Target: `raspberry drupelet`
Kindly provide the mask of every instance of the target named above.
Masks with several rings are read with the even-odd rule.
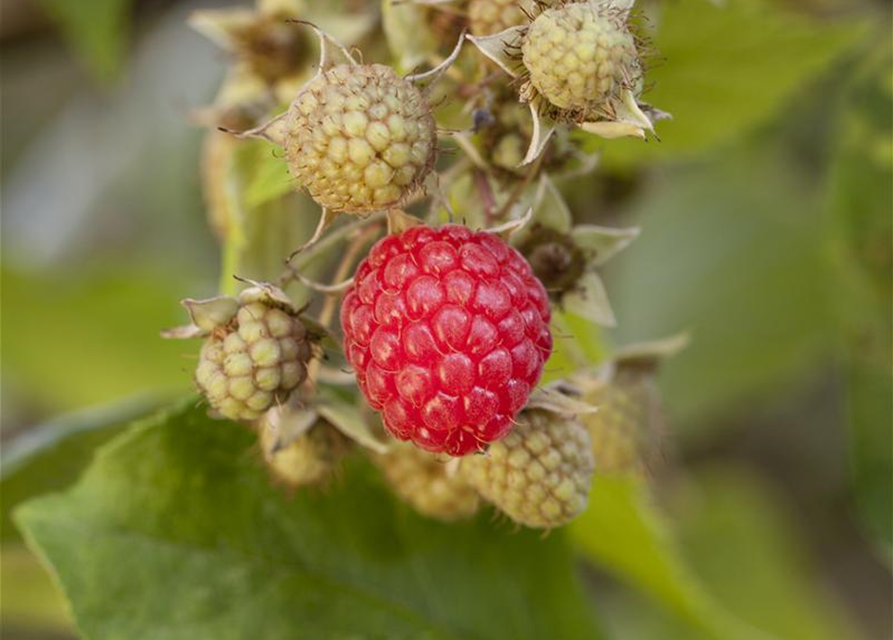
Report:
[[[418,226],[380,240],[358,268],[355,279],[342,304],[341,317],[346,357],[355,370],[360,387],[371,406],[382,414],[385,426],[397,439],[410,440],[426,450],[460,456],[482,449],[506,435],[540,377],[552,348],[549,298],[524,258],[498,236],[454,224],[438,227]]]

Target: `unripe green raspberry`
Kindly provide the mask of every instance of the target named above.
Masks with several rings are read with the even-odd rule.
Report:
[[[449,473],[446,461],[436,455],[423,450],[411,443],[394,443],[388,452],[375,457],[376,464],[380,467],[385,478],[396,494],[418,511],[424,515],[444,521],[451,521],[471,516],[478,510],[480,501],[478,494],[468,483],[465,478],[457,473]]]
[[[520,7],[519,0],[470,0],[468,5],[469,27],[473,35],[480,36],[485,36],[498,33],[510,27],[521,25],[526,18]]]
[[[504,438],[492,444],[486,454],[470,457],[462,461],[462,472],[483,497],[491,502],[513,520],[528,527],[549,528],[565,525],[586,508],[594,465],[588,431],[577,420],[542,410],[536,409],[523,412],[516,427]]]
[[[363,213],[398,205],[420,185],[433,166],[436,150],[435,121],[425,97],[412,83],[400,77],[389,67],[378,64],[365,65],[342,64],[328,69],[309,82],[289,108],[285,148],[291,173],[319,204],[333,211],[352,213]]]
[[[567,4],[544,11],[532,22],[522,43],[522,60],[529,74],[529,84],[554,106],[586,118],[611,109],[609,103],[625,87],[637,93],[641,88],[642,72],[635,39],[628,29],[625,17],[615,9],[602,3],[585,2]]]
[[[234,420],[254,420],[275,403],[285,401],[289,395],[306,377],[306,365],[312,355],[306,328],[294,312],[253,294],[259,289],[248,289],[240,295],[238,312],[229,323],[213,331],[202,347],[196,374],[197,384],[213,408],[225,417]]]
[[[323,481],[335,471],[339,460],[349,447],[347,440],[338,430],[321,421],[286,446],[279,446],[278,433],[262,424],[260,431],[260,444],[268,467],[274,479],[292,488],[317,484]]]
[[[587,396],[587,401],[598,407],[598,411],[584,417],[584,422],[589,430],[597,473],[604,475],[630,475],[643,476],[648,474],[650,465],[657,449],[661,419],[658,393],[651,375],[623,371],[615,378]]]

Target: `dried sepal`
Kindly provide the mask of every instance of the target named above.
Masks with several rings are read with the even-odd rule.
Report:
[[[256,127],[242,132],[232,131],[229,133],[235,133],[240,138],[250,139],[251,138],[259,138],[283,147],[286,143],[288,131],[288,112],[285,112]]]
[[[524,410],[537,409],[547,411],[562,416],[568,417],[597,412],[598,408],[582,399],[583,392],[569,380],[561,380],[538,387],[531,394],[527,404]]]
[[[292,489],[321,483],[336,471],[338,461],[349,448],[349,441],[321,417],[311,405],[305,405],[293,393],[287,402],[272,408],[264,414],[257,424],[260,445],[264,459],[273,479]]]
[[[283,404],[274,406],[265,413],[259,425],[259,429],[268,431],[268,435],[263,439],[266,444],[264,454],[271,455],[290,445],[310,430],[319,421],[319,414],[312,405],[304,405],[298,398],[297,394],[293,394],[289,401]]]
[[[616,319],[601,278],[595,271],[588,271],[582,275],[575,288],[565,294],[560,301],[566,311],[579,316],[597,324],[609,327],[616,327]]]
[[[528,165],[538,158],[544,151],[551,137],[555,131],[557,124],[551,117],[541,114],[535,104],[532,101],[529,105],[533,127],[533,131],[529,145],[521,166]]]
[[[691,336],[687,331],[656,340],[633,343],[615,349],[612,359],[618,366],[641,366],[649,368],[653,368],[666,359],[676,355],[687,347],[691,340]]]
[[[365,448],[379,454],[387,453],[388,445],[378,436],[376,432],[371,426],[366,416],[358,409],[336,393],[320,387],[318,395],[314,400],[315,408],[318,413],[334,427],[351,440]]]
[[[308,21],[298,21],[312,29],[317,36],[319,41],[320,58],[318,68],[318,75],[338,65],[345,64],[351,65],[359,63],[347,48],[337,40],[314,24]]]
[[[540,178],[534,197],[532,223],[541,225],[561,233],[570,233],[573,226],[573,220],[571,210],[563,196],[552,180],[547,174],[543,174]]]
[[[527,26],[513,26],[499,33],[488,36],[479,37],[471,35],[466,35],[467,39],[473,43],[486,57],[498,65],[501,69],[514,78],[521,76],[523,72],[523,66],[518,56],[522,38],[526,31]]]
[[[228,296],[216,296],[211,298],[198,300],[190,298],[182,299],[181,304],[186,308],[191,320],[191,324],[162,331],[162,336],[166,338],[181,339],[207,336],[216,330],[229,325],[241,307],[256,302],[285,311],[290,315],[297,316],[300,311],[281,289],[273,284],[238,278],[242,282],[251,285],[239,293],[236,297]]]
[[[293,315],[297,314],[298,310],[292,301],[284,291],[275,285],[265,282],[259,282],[244,278],[239,278],[240,281],[250,285],[250,286],[239,293],[237,299],[240,305],[249,304],[253,302],[260,302],[269,306],[283,309]]]
[[[453,49],[449,55],[435,67],[425,72],[411,74],[404,76],[406,80],[413,83],[422,88],[427,88],[437,81],[455,61],[461,52],[465,36],[465,32],[463,31]]]
[[[174,339],[184,339],[207,336],[215,330],[228,324],[235,316],[239,308],[239,302],[234,298],[226,296],[219,296],[207,299],[199,300],[189,298],[182,300],[181,304],[186,308],[191,320],[191,324],[170,329],[162,332],[162,337]]]
[[[573,228],[572,234],[576,244],[590,255],[590,266],[595,267],[602,266],[636,239],[640,233],[640,227],[614,228],[588,224],[580,224]]]
[[[387,222],[388,234],[398,234],[410,228],[424,224],[425,222],[401,209],[390,209],[387,213]]]
[[[584,122],[579,125],[583,130],[607,139],[614,139],[624,137],[637,137],[644,140],[647,133],[654,134],[654,123],[643,110],[636,100],[632,92],[627,89],[622,92],[622,102],[615,106],[615,111],[613,119],[588,122]],[[666,118],[670,114],[663,114]]]
[[[527,208],[522,216],[511,219],[504,223],[488,229],[487,231],[500,236],[505,240],[511,239],[514,235],[522,230],[531,221],[533,214],[533,208]]]

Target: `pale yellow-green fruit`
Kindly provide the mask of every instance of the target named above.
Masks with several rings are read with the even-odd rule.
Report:
[[[485,454],[468,457],[462,461],[461,472],[481,495],[517,523],[534,528],[553,528],[567,524],[586,508],[594,464],[588,430],[575,419],[540,410],[528,410],[519,415],[518,423],[507,436],[491,445]]]
[[[615,476],[621,475],[647,476],[657,455],[662,424],[659,395],[651,375],[634,372],[622,372],[619,376],[587,396],[587,401],[598,408],[597,412],[584,416],[583,420],[589,431],[598,475]]]
[[[277,446],[277,436],[275,430],[260,426],[260,442],[266,463],[274,479],[291,488],[318,484],[324,481],[335,472],[339,460],[349,447],[348,441],[342,434],[325,422],[320,422],[287,445]]]
[[[449,472],[445,460],[410,443],[394,443],[388,453],[375,456],[376,464],[380,467],[387,482],[398,496],[424,515],[444,521],[452,521],[471,516],[478,510],[480,501],[478,494],[461,475]]]
[[[469,28],[474,36],[484,36],[496,34],[510,27],[521,25],[526,21],[526,15],[522,12],[519,0],[470,0],[468,7]]]
[[[602,115],[611,108],[610,102],[618,97],[622,89],[627,88],[637,93],[641,88],[642,72],[635,39],[629,30],[625,18],[617,10],[595,2],[566,4],[545,10],[531,24],[522,42],[522,61],[529,74],[529,84],[551,104],[584,118]]]
[[[285,147],[291,173],[319,204],[333,211],[361,214],[398,205],[420,185],[432,168],[436,153],[436,126],[430,107],[422,93],[410,82],[399,76],[389,67],[377,64],[367,65],[344,64],[332,67],[309,82],[292,104],[288,112]]]
[[[198,386],[212,407],[227,419],[248,421],[254,420],[276,403],[284,402],[290,394],[306,378],[306,366],[312,353],[306,329],[299,318],[290,311],[258,301],[251,301],[241,305],[235,318],[227,325],[212,333],[201,348],[199,362],[195,376]]]

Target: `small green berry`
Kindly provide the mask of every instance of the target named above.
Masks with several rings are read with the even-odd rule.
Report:
[[[306,377],[306,365],[312,354],[306,329],[298,316],[290,309],[281,308],[269,299],[257,298],[253,287],[240,294],[238,311],[230,321],[211,332],[201,350],[195,376],[197,384],[213,408],[225,417],[234,420],[254,420],[275,403],[285,401],[291,393]]]
[[[273,478],[291,488],[318,484],[326,480],[335,472],[339,460],[349,447],[347,439],[337,430],[324,422],[319,422],[303,434],[284,446],[279,446],[276,430],[263,423],[260,429],[260,444],[268,467]]]
[[[290,107],[288,114],[285,147],[291,173],[319,204],[333,211],[361,214],[398,205],[420,185],[432,168],[436,151],[436,126],[430,107],[421,92],[410,82],[400,77],[389,67],[382,65],[341,64],[328,69],[309,82]]]
[[[584,422],[589,431],[598,475],[622,475],[647,476],[659,450],[660,435],[663,425],[659,395],[652,373],[633,371],[622,370],[611,380],[590,394],[586,400],[598,407],[598,411],[584,417]]]
[[[480,497],[462,476],[448,473],[446,461],[436,454],[430,453],[408,443],[400,443],[394,442],[386,454],[376,456],[375,461],[382,471],[385,478],[396,494],[423,515],[445,521],[451,521],[471,516],[479,509]]]
[[[545,10],[531,24],[522,42],[522,61],[529,74],[529,84],[552,105],[585,118],[601,115],[611,108],[609,104],[625,87],[636,92],[641,89],[642,70],[635,38],[628,29],[625,15],[602,3],[585,2],[567,4]]]
[[[585,427],[574,419],[542,410],[528,410],[521,414],[514,429],[501,440],[492,443],[485,454],[469,457],[463,460],[461,470],[470,483],[485,498],[516,522],[529,527],[552,528],[566,524],[585,509],[594,467],[589,434]]]

